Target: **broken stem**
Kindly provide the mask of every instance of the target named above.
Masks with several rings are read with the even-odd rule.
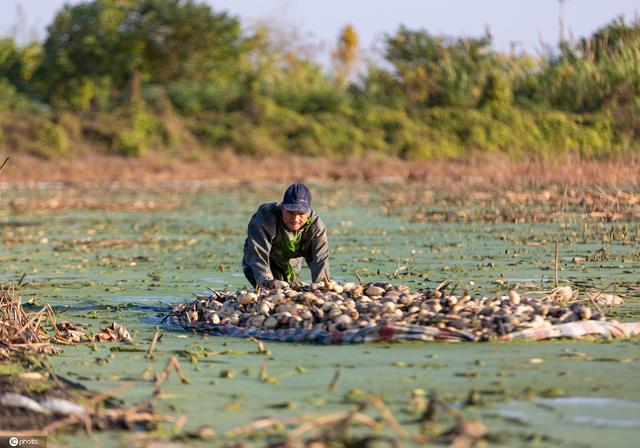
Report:
[[[156,346],[160,333],[159,326],[156,326],[156,329],[147,353],[147,357],[151,357]]]
[[[336,387],[338,380],[340,376],[340,368],[338,367],[335,372],[333,377],[328,387],[328,391],[331,393],[335,393],[336,391]]]
[[[398,434],[399,438],[403,439],[407,438],[408,434],[401,426],[393,414],[380,397],[376,396],[371,396],[368,401],[376,408],[380,415],[391,428]]]
[[[0,167],[0,172],[3,169],[6,164],[10,159],[10,157],[7,157],[4,161]]]

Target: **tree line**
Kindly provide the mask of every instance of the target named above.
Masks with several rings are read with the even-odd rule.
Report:
[[[583,38],[543,49],[539,54],[494,51],[490,32],[478,37],[448,37],[402,26],[384,37],[380,62],[360,59],[357,30],[347,24],[337,39],[330,70],[322,66],[298,46],[295,37],[283,35],[267,24],[246,29],[236,17],[195,0],[94,0],[62,7],[48,28],[45,41],[19,45],[10,37],[0,39],[0,146],[6,152],[30,152],[47,158],[94,151],[135,156],[155,151],[176,154],[218,151],[226,147],[243,154],[362,155],[372,152],[409,159],[461,157],[474,152],[501,152],[516,156],[576,153],[584,157],[610,157],[639,150],[640,135],[640,24],[619,18]]]

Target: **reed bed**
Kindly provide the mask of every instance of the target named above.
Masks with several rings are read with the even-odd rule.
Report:
[[[10,282],[7,286],[0,284],[0,360],[10,359],[12,352],[33,352],[47,354],[57,354],[60,350],[52,345],[52,340],[44,325],[49,320],[55,332],[59,335],[53,311],[49,305],[45,304],[39,311],[32,313],[26,312],[20,298],[15,298],[15,286]]]

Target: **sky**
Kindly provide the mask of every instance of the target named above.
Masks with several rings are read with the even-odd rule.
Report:
[[[630,21],[640,13],[640,0],[563,0],[561,8],[559,0],[307,0],[205,0],[217,11],[224,10],[240,18],[243,25],[248,26],[264,20],[297,29],[302,38],[327,53],[334,47],[340,30],[347,24],[352,24],[359,36],[362,50],[373,54],[385,35],[393,33],[402,24],[412,29],[423,29],[432,34],[442,34],[450,36],[480,36],[488,26],[494,38],[494,49],[506,52],[514,43],[516,49],[536,54],[544,45],[555,45],[559,38],[559,17],[564,16],[565,37],[587,35],[622,14]],[[46,36],[46,29],[59,9],[66,3],[77,4],[82,0],[0,0],[0,35],[11,35],[20,41],[43,40]],[[22,24],[16,33],[16,23]]]

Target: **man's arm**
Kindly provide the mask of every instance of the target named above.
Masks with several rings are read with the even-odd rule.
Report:
[[[245,257],[253,273],[256,280],[257,284],[264,284],[268,281],[273,280],[273,276],[270,268],[269,255],[271,251],[273,236],[270,231],[271,225],[269,218],[264,211],[260,210],[254,214],[249,223],[247,234],[247,244]]]
[[[318,218],[311,229],[313,231],[309,245],[305,255],[305,259],[307,262],[311,271],[312,277],[312,281],[315,282],[325,279],[325,275],[329,279],[329,265],[328,261],[329,255],[329,249],[326,228],[323,222]]]

